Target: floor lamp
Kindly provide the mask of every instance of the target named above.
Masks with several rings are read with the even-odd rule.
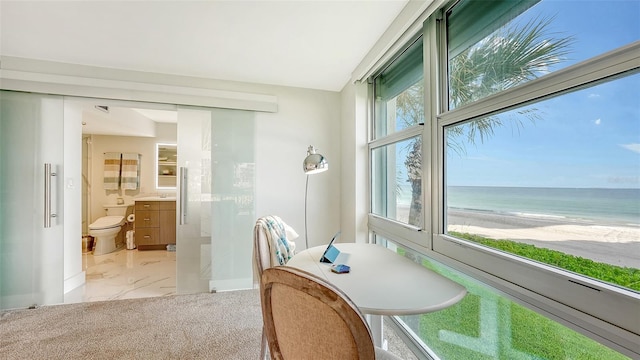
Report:
[[[307,205],[308,191],[309,175],[320,173],[328,170],[328,163],[323,155],[316,152],[316,150],[311,144],[307,151],[307,155],[303,163],[303,169],[306,175],[305,198],[305,209],[304,213],[305,219],[305,245],[308,250],[307,220]]]

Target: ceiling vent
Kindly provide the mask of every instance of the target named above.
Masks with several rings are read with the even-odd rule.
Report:
[[[109,113],[109,108],[108,106],[96,105],[95,106],[96,109],[101,111],[105,113]]]

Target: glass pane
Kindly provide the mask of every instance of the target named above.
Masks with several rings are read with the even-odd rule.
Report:
[[[45,305],[63,303],[64,279],[63,255],[64,245],[64,206],[65,194],[64,179],[74,178],[74,174],[64,174],[63,134],[64,126],[64,111],[62,97],[14,92],[0,91],[0,286],[0,309],[23,308],[33,305]],[[51,172],[57,174],[48,177],[51,182],[49,194],[51,214],[58,215],[49,217],[52,226],[45,228],[45,163],[51,164]],[[76,241],[80,250],[80,235]],[[75,190],[68,190],[70,195]]]
[[[216,109],[212,111],[212,125],[211,134],[213,151],[211,153],[212,200],[213,202],[211,224],[212,241],[211,255],[212,261],[211,288],[220,291],[252,288],[253,282],[252,249],[253,229],[255,222],[255,178],[254,141],[255,116],[253,112],[232,110]]]
[[[178,222],[176,244],[176,266],[177,270],[176,289],[179,294],[203,292],[208,292],[211,273],[211,209],[212,205],[211,188],[211,111],[194,109],[178,108],[177,139],[178,173],[177,210]]]
[[[254,208],[255,179],[254,172],[254,112],[219,109],[206,110],[178,108],[178,161],[182,172],[186,167],[186,181],[179,175],[178,186],[178,208],[187,210],[178,212],[179,221],[185,215],[178,227],[177,250],[177,293],[188,293],[244,289],[253,287],[252,248],[252,232],[255,221]]]
[[[448,308],[428,314],[398,317],[418,338],[442,360],[474,359],[543,359],[556,360],[573,359],[596,360],[604,359],[613,360],[628,360],[629,358],[607,347],[529,309],[511,300],[498,291],[440,263],[407,249],[398,247],[377,235],[375,240],[386,242],[388,247],[422,265],[464,286],[469,292],[460,302]]]
[[[422,208],[422,171],[421,146],[422,142],[420,137],[415,137],[400,142],[374,149],[371,156],[372,160],[372,213],[418,227],[422,227],[423,223]]]
[[[452,109],[531,80],[639,40],[640,2],[632,0],[612,1],[587,0],[581,1],[554,1],[490,2],[479,0],[467,0],[457,6],[448,14],[449,74],[449,105]],[[470,27],[468,19],[475,21]],[[493,7],[486,5],[499,4]]]
[[[413,45],[382,73],[375,78],[375,105],[374,138],[379,138],[424,122],[424,101],[422,41],[419,41]]]
[[[640,74],[636,73],[575,92],[564,94],[551,99],[481,119],[446,127],[447,152],[445,161],[446,201],[446,230],[449,234],[640,292],[640,145],[640,112],[637,95],[640,91]]]

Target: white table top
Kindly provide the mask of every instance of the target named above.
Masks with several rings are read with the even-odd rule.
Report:
[[[348,264],[351,268],[350,273],[337,274],[330,271],[331,264],[323,263],[319,261],[327,245],[308,249],[296,254],[286,265],[304,270],[326,279],[347,294],[363,313],[379,315],[406,315],[428,313],[448,307],[460,301],[466,294],[466,288],[381,246],[372,244],[341,243],[333,245],[342,252],[336,263]]]

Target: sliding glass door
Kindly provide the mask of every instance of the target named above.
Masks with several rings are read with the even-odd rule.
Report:
[[[220,291],[251,288],[253,285],[252,240],[255,218],[254,131],[254,113],[247,111],[216,109],[212,111],[212,137],[214,150],[212,154],[212,219],[211,223],[212,235],[211,251],[212,267],[210,290]]]
[[[211,112],[207,110],[184,108],[178,108],[178,143],[177,150],[178,154],[177,209],[176,263],[177,267],[176,289],[178,294],[190,293],[207,292],[211,261],[210,257],[211,237],[210,219],[211,215]]]
[[[254,215],[254,112],[231,110],[178,107],[178,173],[177,274],[176,287],[179,294],[248,288],[252,286],[251,244]]]
[[[63,221],[79,211],[73,211],[75,206],[80,207],[79,199],[64,206],[65,191],[72,191],[80,174],[63,173],[75,170],[71,160],[64,164],[64,142],[75,139],[64,139],[64,97],[3,91],[0,98],[0,309],[22,308],[37,305],[64,303],[65,259],[65,234]],[[251,245],[254,217],[254,113],[246,111],[178,106],[177,146],[178,150],[178,167],[176,255],[176,290],[178,294],[228,290],[252,287]],[[144,108],[145,104],[119,101],[116,105]],[[71,241],[66,245],[80,247],[80,235],[76,242]]]
[[[63,218],[63,99],[59,96],[0,91],[0,309],[22,308],[37,305],[63,303],[63,239],[64,235]]]

